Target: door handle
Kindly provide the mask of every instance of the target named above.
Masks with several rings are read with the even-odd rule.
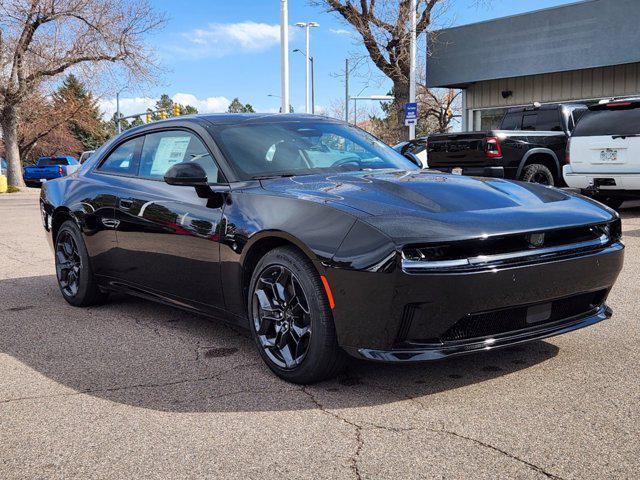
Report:
[[[133,205],[133,201],[129,199],[120,199],[119,202],[120,209],[127,210],[131,209]]]

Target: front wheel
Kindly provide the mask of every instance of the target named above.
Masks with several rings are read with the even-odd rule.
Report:
[[[248,303],[249,318],[252,332],[261,356],[269,368],[282,379],[295,383],[304,384],[313,383],[337,375],[346,364],[346,355],[338,345],[330,306],[321,280],[313,265],[301,252],[291,247],[282,247],[271,251],[262,258],[254,270],[250,284]]]
[[[542,164],[533,164],[526,166],[522,174],[522,181],[539,184],[551,186],[555,186],[555,180],[553,174],[550,169],[546,166]]]
[[[65,300],[72,305],[82,307],[103,303],[108,295],[100,290],[93,275],[88,254],[80,230],[74,221],[68,220],[62,224],[56,236],[55,249],[55,263],[58,285]]]

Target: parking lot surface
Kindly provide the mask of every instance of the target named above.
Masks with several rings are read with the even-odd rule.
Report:
[[[622,211],[627,263],[608,303],[616,310],[613,319],[593,327],[542,342],[427,365],[387,366],[353,362],[346,374],[335,380],[303,388],[285,383],[267,371],[247,334],[198,316],[134,298],[119,297],[100,307],[79,310],[66,304],[57,289],[52,256],[41,228],[36,192],[0,196],[0,478],[261,478],[279,476],[290,478],[546,478],[574,479],[637,478],[640,470],[640,280],[640,207],[632,205]]]

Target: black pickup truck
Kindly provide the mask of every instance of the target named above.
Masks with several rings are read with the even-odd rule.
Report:
[[[505,115],[498,130],[441,134],[436,134],[428,136],[428,163],[430,169],[457,174],[506,178],[551,185],[563,185],[562,168],[565,162],[567,140],[578,119],[587,109],[586,105],[578,104],[535,105],[531,106],[510,108]]]

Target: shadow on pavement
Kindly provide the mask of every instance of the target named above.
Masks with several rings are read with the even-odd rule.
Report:
[[[252,340],[247,333],[203,317],[130,297],[117,297],[104,306],[82,309],[71,307],[64,302],[57,288],[54,275],[0,280],[0,352],[21,362],[13,367],[14,374],[0,382],[0,401],[19,398],[59,397],[67,399],[83,393],[105,400],[142,408],[174,412],[303,410],[318,408],[300,387],[280,381],[263,365]],[[313,386],[311,390],[323,395],[323,408],[344,408],[386,404],[409,398],[423,397],[487,381],[536,365],[557,355],[559,348],[547,342],[535,342],[526,345],[427,364],[394,366],[352,361],[347,373],[336,379]]]

